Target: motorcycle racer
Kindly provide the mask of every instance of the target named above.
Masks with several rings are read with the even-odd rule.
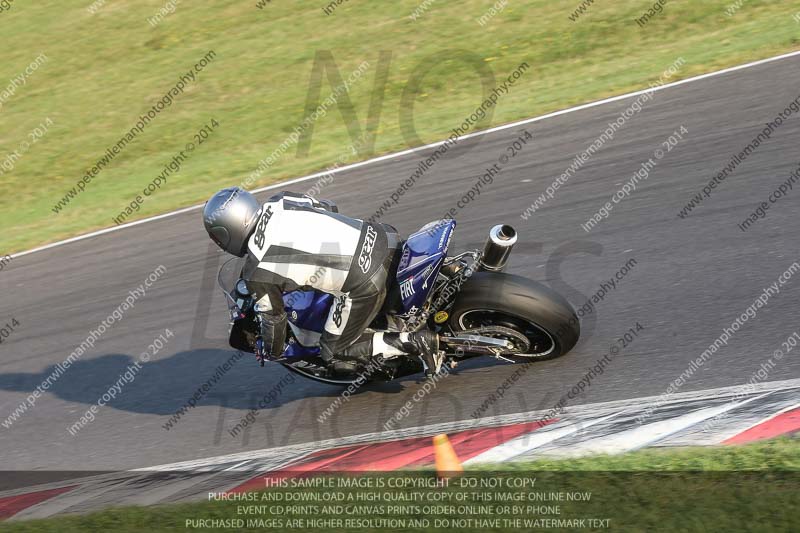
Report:
[[[321,357],[329,365],[335,364],[339,370],[356,371],[359,365],[366,365],[372,356],[381,354],[385,357],[404,355],[419,357],[427,375],[438,374],[445,356],[440,352],[438,335],[427,329],[409,333],[381,331],[363,334],[380,310],[387,295],[387,283],[394,275],[393,259],[401,241],[395,229],[385,224],[376,224],[342,215],[331,201],[319,201],[307,195],[283,192],[269,198],[263,205],[250,193],[238,187],[225,188],[212,196],[205,205],[203,215],[205,228],[212,240],[226,252],[247,259],[241,274],[248,289],[257,301],[255,309],[260,332],[256,340],[256,355],[260,359],[278,360],[283,353],[286,340],[287,317],[283,300],[283,293],[300,289],[315,289],[335,296],[322,334],[295,328],[296,337],[303,344],[319,344]]]

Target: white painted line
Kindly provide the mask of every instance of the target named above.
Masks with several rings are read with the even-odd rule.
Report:
[[[456,138],[459,141],[540,121],[570,113],[641,95],[650,92],[655,92],[697,81],[800,55],[800,51],[796,51],[704,74],[655,87],[628,93],[568,108],[543,115],[506,124],[464,135]],[[422,146],[384,155],[367,160],[323,171],[256,189],[250,192],[258,193],[331,174],[337,174],[341,172],[437,147],[447,141],[439,141]],[[11,259],[104,234],[200,209],[205,204],[199,204],[185,208],[133,222],[100,230],[38,247],[11,255]]]
[[[486,451],[468,460],[464,461],[463,465],[503,462],[528,452],[534,449],[551,443],[556,440],[572,434],[619,415],[619,411],[598,419],[577,422],[547,430],[547,426],[528,434],[520,436]]]
[[[552,454],[561,457],[573,457],[586,456],[592,454],[616,454],[636,450],[655,443],[669,436],[686,429],[708,419],[763,397],[772,392],[767,393],[736,403],[696,410],[687,414],[665,420],[643,425],[626,431],[616,432],[600,437],[580,442],[565,449],[557,450]]]
[[[241,466],[245,464],[247,464],[251,461],[246,460],[238,463],[228,468],[223,469],[222,471],[225,472],[234,470]]]

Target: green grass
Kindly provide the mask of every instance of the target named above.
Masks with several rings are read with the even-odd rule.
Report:
[[[21,157],[13,170],[0,176],[0,253],[13,252],[113,224],[112,220],[213,117],[222,125],[134,216],[140,218],[201,202],[220,187],[240,183],[276,148],[302,120],[316,51],[330,50],[344,78],[366,59],[371,67],[349,92],[358,122],[350,124],[351,130],[365,130],[380,49],[392,54],[373,151],[346,153],[352,141],[340,111],[334,107],[315,124],[308,154],[298,156],[294,146],[252,185],[263,185],[325,168],[341,157],[347,163],[407,147],[399,120],[402,94],[410,77],[421,64],[431,64],[413,108],[417,136],[411,144],[442,139],[481,102],[481,81],[475,69],[451,51],[464,51],[492,70],[498,83],[523,61],[531,67],[494,109],[491,126],[642,87],[655,80],[680,56],[687,62],[675,78],[682,78],[799,48],[800,25],[792,19],[797,3],[787,1],[747,0],[733,18],[723,12],[731,0],[672,1],[642,29],[634,21],[652,2],[627,0],[595,3],[576,23],[567,19],[580,0],[511,2],[483,28],[476,21],[493,3],[485,0],[433,1],[416,22],[408,16],[421,4],[416,0],[389,2],[347,1],[328,16],[323,11],[326,0],[298,1],[273,0],[262,10],[251,0],[182,3],[154,29],[147,22],[166,1],[107,0],[95,15],[87,12],[90,0],[39,2],[17,0],[0,17],[4,45],[0,74],[0,91],[42,51],[48,59],[0,109],[0,162],[23,142],[34,127],[49,117],[55,125]],[[210,49],[218,55],[195,82],[58,215],[50,209],[146,110]],[[332,89],[325,78],[322,98]],[[365,206],[366,214],[378,206]]]
[[[800,442],[795,439],[779,439],[745,446],[642,451],[620,455],[504,464],[468,470],[465,476],[451,481],[449,488],[415,489],[421,494],[446,492],[467,494],[470,505],[485,505],[492,508],[473,515],[456,509],[432,513],[412,508],[420,502],[393,502],[403,508],[393,513],[376,511],[349,516],[365,518],[396,517],[453,520],[469,516],[493,519],[505,517],[542,518],[534,509],[516,514],[502,510],[507,505],[559,506],[559,514],[549,514],[548,518],[586,518],[611,519],[609,531],[797,531],[800,523],[797,510],[800,505]],[[318,505],[321,509],[315,514],[298,508],[276,512],[275,505],[301,505],[284,501],[232,502],[204,502],[187,504],[116,508],[93,514],[2,524],[0,530],[11,532],[95,532],[174,531],[185,530],[186,519],[253,518],[239,512],[238,506],[267,505],[270,509],[256,518],[284,520],[284,529],[295,518],[338,518],[349,514],[324,510],[324,504],[305,501],[302,505]],[[538,501],[510,502],[497,499],[475,503],[470,494],[529,494],[560,492],[592,493],[587,501]],[[534,485],[526,488],[469,488],[457,486],[466,478],[498,480],[507,485],[507,479],[535,479]],[[317,492],[388,494],[402,492],[402,489],[377,488],[343,489],[273,488],[268,492],[290,494]],[[372,503],[350,499],[329,505],[391,505],[382,501]],[[398,475],[363,474],[374,479],[397,479]],[[407,475],[431,479],[432,473],[418,472]],[[475,527],[457,527],[465,531],[480,530]],[[203,531],[223,531],[227,529],[202,528]]]

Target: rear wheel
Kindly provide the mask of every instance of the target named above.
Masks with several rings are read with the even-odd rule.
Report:
[[[560,295],[543,285],[523,277],[504,273],[476,272],[465,282],[451,310],[448,324],[454,332],[483,328],[484,332],[479,334],[511,341],[515,350],[501,356],[516,362],[551,359],[563,355],[573,348],[577,342],[580,334],[579,322],[570,304]]]

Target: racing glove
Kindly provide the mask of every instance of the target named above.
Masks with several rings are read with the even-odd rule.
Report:
[[[265,360],[276,360],[282,356],[286,340],[287,316],[283,305],[282,294],[279,288],[273,285],[267,285],[265,289],[266,294],[258,300],[255,309],[255,314],[258,325],[258,333],[255,344],[255,352],[258,360],[262,366]]]
[[[255,348],[257,358],[263,367],[264,360],[277,360],[283,353],[286,339],[287,317],[287,313],[283,312],[278,314],[266,313],[257,313],[256,316],[259,326],[259,334],[256,340]]]

